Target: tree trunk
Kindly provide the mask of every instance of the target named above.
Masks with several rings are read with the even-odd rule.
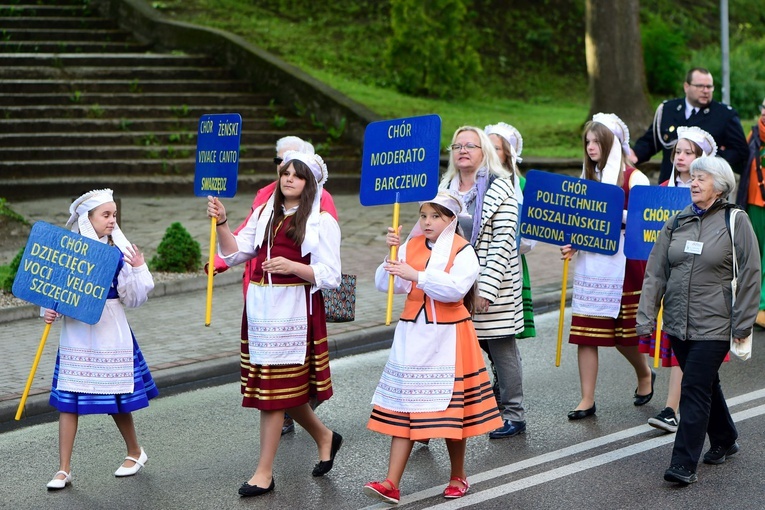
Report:
[[[639,23],[639,0],[586,0],[586,35],[585,39],[587,68],[589,78],[590,106],[589,118],[596,113],[615,113],[629,126],[632,141],[642,135],[652,120],[653,113],[648,96]]]

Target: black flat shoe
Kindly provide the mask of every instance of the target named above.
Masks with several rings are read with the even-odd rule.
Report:
[[[641,406],[647,404],[652,399],[654,392],[654,385],[656,377],[656,373],[652,368],[651,383],[651,392],[646,395],[637,395],[637,388],[635,391],[633,404],[636,406]]]
[[[239,488],[238,492],[240,496],[246,497],[259,496],[265,494],[274,490],[275,486],[275,482],[273,476],[270,484],[267,488],[263,488],[256,485],[251,485],[246,482]]]
[[[327,473],[332,469],[335,457],[341,446],[343,439],[341,435],[333,431],[330,458],[328,461],[319,461],[313,469],[312,474],[315,477],[322,476]]]
[[[591,408],[582,410],[574,410],[569,412],[567,416],[569,420],[579,420],[591,416],[595,415],[596,411],[596,406],[594,403]]]

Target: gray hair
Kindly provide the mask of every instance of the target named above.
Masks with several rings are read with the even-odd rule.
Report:
[[[312,155],[315,153],[313,145],[296,136],[285,136],[276,141],[276,152],[277,154],[285,152],[288,150],[295,150],[307,154]]]
[[[690,172],[691,176],[698,172],[704,172],[713,177],[714,189],[721,193],[722,200],[728,200],[729,195],[732,193],[736,186],[735,176],[728,162],[720,157],[699,157],[692,162],[690,166]]]

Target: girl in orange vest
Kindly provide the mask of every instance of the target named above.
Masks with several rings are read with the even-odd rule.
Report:
[[[476,255],[470,244],[455,232],[462,206],[458,197],[444,190],[432,200],[421,203],[419,220],[406,243],[400,246],[397,260],[386,260],[376,271],[376,287],[387,293],[389,274],[394,276],[394,293],[408,293],[401,317],[396,329],[390,355],[373,398],[374,407],[367,426],[370,430],[392,436],[387,478],[382,482],[369,482],[364,487],[364,494],[390,503],[398,503],[400,498],[399,484],[414,442],[445,437],[451,465],[451,478],[443,493],[445,498],[460,498],[469,491],[464,465],[467,437],[484,434],[502,425],[471,317],[473,286],[480,269]],[[386,240],[388,247],[400,245],[399,231],[389,228]]]

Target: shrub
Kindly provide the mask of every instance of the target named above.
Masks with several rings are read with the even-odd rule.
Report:
[[[178,221],[169,226],[164,236],[157,249],[157,254],[151,260],[149,264],[151,270],[181,273],[182,272],[195,272],[201,267],[201,256],[200,245]]]
[[[647,20],[641,24],[641,35],[647,84],[650,91],[655,94],[673,94],[677,92],[683,81],[686,72],[684,62],[688,54],[685,37],[681,32],[673,28],[663,19],[656,15],[649,15]]]
[[[479,55],[471,44],[471,26],[468,22],[468,12],[464,0],[432,0],[426,3],[415,0],[391,0],[391,34],[388,38],[385,59],[386,65],[398,90],[406,94],[441,97],[459,97],[477,76],[481,68]]]
[[[26,247],[22,247],[12,261],[8,267],[8,271],[5,275],[0,282],[0,288],[7,293],[11,293],[14,280],[21,262],[25,248]]]
[[[746,121],[759,116],[758,106],[765,96],[765,68],[762,64],[762,56],[765,52],[765,36],[758,39],[747,39],[739,37],[731,37],[729,61],[730,61],[730,104],[738,111],[741,118]],[[719,47],[710,46],[701,50],[692,52],[689,67],[696,66],[708,68],[713,75],[716,86],[714,96],[715,100],[722,101],[722,95],[721,53]]]

